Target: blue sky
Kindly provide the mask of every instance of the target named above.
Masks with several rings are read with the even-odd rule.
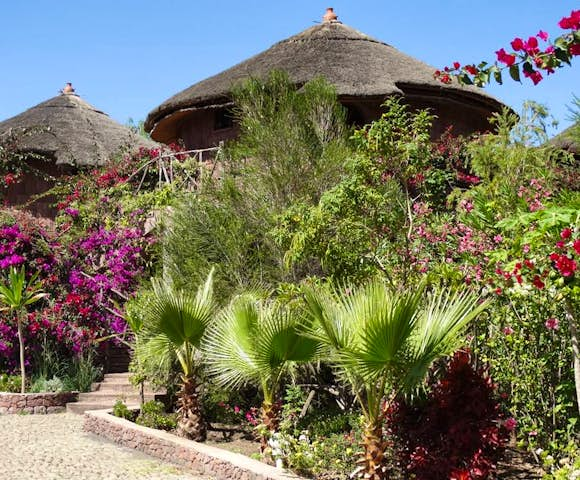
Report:
[[[327,7],[331,5],[344,23],[394,46],[402,51],[437,67],[449,65],[455,60],[466,63],[495,59],[494,51],[507,46],[514,37],[533,35],[541,28],[554,36],[560,32],[557,23],[561,17],[580,7],[579,0],[538,0],[438,1],[418,0],[405,2],[328,0],[261,1],[131,0],[88,0],[75,2],[40,0],[2,2],[2,26],[0,30],[0,55],[3,65],[0,81],[0,120],[6,119],[57,94],[68,80],[83,98],[121,123],[144,119],[148,112],[172,95],[196,82],[221,71],[318,22]],[[561,121],[560,130],[570,123],[565,119],[574,94],[580,97],[580,57],[571,67],[565,67],[535,87],[527,80],[522,86],[508,79],[503,86],[493,86],[488,91],[517,110],[526,98],[548,104],[553,115]]]

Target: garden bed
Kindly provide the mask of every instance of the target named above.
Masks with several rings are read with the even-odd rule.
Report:
[[[0,392],[0,414],[43,414],[60,413],[65,411],[67,403],[78,401],[78,392],[62,392],[56,393],[52,392],[34,393],[14,393]]]
[[[147,454],[163,460],[180,464],[202,474],[214,476],[218,479],[231,480],[298,480],[302,478],[245,456],[210,445],[194,442],[174,435],[170,433],[141,426],[127,420],[112,416],[110,410],[85,412],[84,423],[84,430],[108,439],[118,444],[141,451]]]

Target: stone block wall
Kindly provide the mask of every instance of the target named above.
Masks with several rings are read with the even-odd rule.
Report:
[[[127,420],[113,416],[107,411],[90,411],[85,413],[84,422],[84,430],[111,440],[118,444],[141,451],[157,458],[182,465],[200,474],[211,476],[220,480],[304,480],[292,474],[236,453],[181,438],[170,433],[141,426]]]
[[[65,411],[67,403],[77,401],[78,397],[78,392],[71,392],[51,393],[47,392],[41,393],[24,393],[26,394],[0,392],[0,414],[42,414],[59,413]]]

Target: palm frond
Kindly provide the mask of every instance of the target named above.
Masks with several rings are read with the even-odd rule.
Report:
[[[142,325],[138,333],[141,340],[139,344],[139,355],[144,359],[159,357],[161,363],[174,359],[178,360],[185,375],[191,375],[195,368],[202,340],[213,318],[215,309],[212,297],[212,271],[203,285],[200,286],[195,297],[187,292],[177,289],[172,285],[160,279],[152,279],[153,295],[151,301],[147,303]]]
[[[415,332],[413,336],[409,360],[409,367],[403,383],[404,390],[410,391],[423,381],[431,364],[438,358],[450,354],[462,345],[465,327],[487,307],[487,303],[480,303],[479,298],[468,292],[443,292],[439,291],[432,294],[429,299],[427,306],[423,309]]]
[[[318,349],[318,342],[305,336],[301,318],[276,302],[265,300],[254,295],[247,294],[236,298],[224,309],[215,326],[211,328],[204,344],[210,366],[210,371],[215,377],[217,382],[223,386],[232,387],[247,383],[254,383],[270,389],[269,394],[276,390],[281,376],[291,368],[293,364],[313,359]]]

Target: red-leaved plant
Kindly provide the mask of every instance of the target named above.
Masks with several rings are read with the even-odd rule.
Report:
[[[387,425],[390,432],[398,438],[403,447],[401,453],[401,463],[406,470],[406,477],[418,480],[485,479],[495,471],[495,464],[508,438],[509,431],[515,428],[515,420],[511,418],[504,420],[492,380],[482,371],[476,371],[471,366],[469,353],[463,351],[455,354],[448,366],[443,378],[436,383],[423,405],[414,406],[401,402],[390,408],[387,417]]]

